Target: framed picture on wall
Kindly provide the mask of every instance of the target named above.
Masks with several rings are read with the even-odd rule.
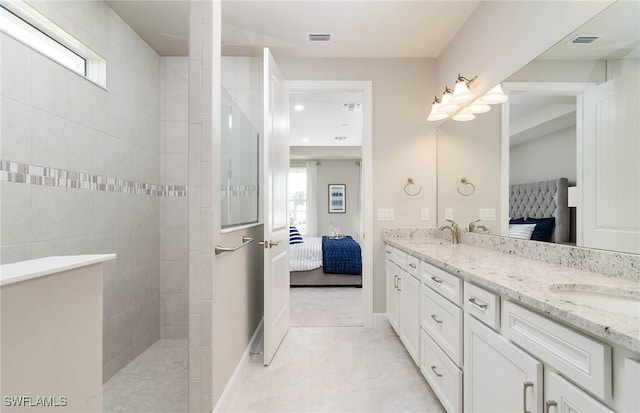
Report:
[[[328,213],[346,213],[346,184],[330,184],[328,187]]]

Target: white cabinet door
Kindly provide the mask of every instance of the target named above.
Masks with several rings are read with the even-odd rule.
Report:
[[[542,397],[543,365],[498,334],[465,313],[464,356],[464,411],[470,413],[515,413],[519,412],[536,413],[542,412]]]
[[[555,373],[550,373],[545,376],[545,399],[546,413],[612,413],[614,412],[578,388]]]
[[[400,275],[400,268],[388,259],[386,262],[386,295],[387,317],[390,323],[398,335],[400,333],[399,326],[399,291],[398,287]]]
[[[399,286],[400,294],[400,338],[416,364],[419,364],[420,334],[420,281],[405,271],[401,271],[401,278]]]

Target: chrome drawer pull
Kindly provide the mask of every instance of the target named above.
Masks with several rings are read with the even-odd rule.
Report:
[[[470,303],[484,310],[488,309],[488,305],[484,303],[479,302],[475,297],[470,297],[468,300]]]
[[[550,413],[550,409],[551,407],[555,407],[557,406],[557,402],[552,400],[545,402],[545,413]]]
[[[436,283],[441,284],[443,283],[442,279],[440,279],[434,276],[429,277]]]
[[[527,410],[527,388],[532,387],[535,385],[531,382],[524,382],[523,385],[523,413],[531,413],[531,412]]]
[[[410,267],[415,269],[416,268],[418,267],[414,264],[412,263],[409,264]]]
[[[436,366],[432,366],[430,367],[431,369],[437,377],[442,377],[443,375],[437,372],[439,371],[436,370]]]
[[[441,324],[444,322],[442,320],[438,320],[435,314],[431,314],[431,317],[436,323]]]
[[[394,275],[394,288],[397,289],[398,289],[397,280],[398,280],[398,276],[396,275]]]

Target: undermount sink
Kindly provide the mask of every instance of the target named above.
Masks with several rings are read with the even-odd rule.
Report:
[[[605,286],[582,284],[552,284],[549,289],[560,298],[574,303],[608,311],[638,317],[640,317],[640,290],[610,287]]]

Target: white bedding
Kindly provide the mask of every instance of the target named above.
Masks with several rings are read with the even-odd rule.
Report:
[[[322,267],[322,237],[304,237],[304,243],[289,245],[289,271],[307,271]]]

